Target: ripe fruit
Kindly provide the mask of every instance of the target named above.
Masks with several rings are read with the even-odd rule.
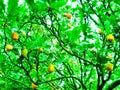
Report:
[[[13,49],[13,46],[9,44],[7,44],[6,47],[7,50],[10,51]]]
[[[69,19],[73,18],[72,17],[72,15],[68,13],[64,13],[64,16],[68,18]]]
[[[21,54],[23,57],[27,57],[28,51],[25,47],[21,52]]]
[[[33,89],[36,89],[37,87],[37,85],[33,83],[31,85]]]
[[[14,32],[12,34],[12,38],[13,40],[17,40],[19,37],[18,33]]]
[[[112,34],[108,34],[110,35],[107,35],[106,40],[107,38],[107,41],[112,43],[113,41],[114,43],[114,39],[115,39],[113,35]]]
[[[55,69],[54,65],[52,64],[51,63],[48,67],[48,72],[50,72],[50,73],[54,71]]]
[[[99,34],[103,34],[103,32],[100,28],[98,31]]]
[[[108,62],[106,65],[106,70],[111,71],[113,70],[114,66],[112,63]]]

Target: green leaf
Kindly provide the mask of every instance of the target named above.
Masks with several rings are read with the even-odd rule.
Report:
[[[72,0],[72,2],[76,2],[76,0]]]
[[[14,14],[16,9],[17,9],[18,5],[18,0],[8,0],[8,6],[7,11],[9,15],[13,15]]]
[[[103,62],[103,64],[106,63],[107,63],[108,59],[104,56],[100,57],[99,58],[98,56],[97,61],[102,64]]]
[[[45,10],[47,11],[47,8],[48,6],[46,2],[39,1],[35,4],[37,5],[37,9],[40,11]]]
[[[31,10],[33,10],[35,5],[34,2],[34,0],[25,0]]]
[[[5,6],[3,2],[5,1],[1,0],[0,1],[0,11],[5,10]]]
[[[80,31],[80,27],[76,27],[72,30],[67,32],[68,34],[69,39],[70,37],[71,42],[74,42],[79,38],[81,30]]]
[[[55,9],[58,9],[63,6],[69,1],[67,0],[60,0],[58,1],[57,1],[51,4],[51,7]]]
[[[106,33],[110,33],[111,29],[110,31],[110,24],[111,26],[110,20],[109,22],[108,20],[104,22],[106,30]]]

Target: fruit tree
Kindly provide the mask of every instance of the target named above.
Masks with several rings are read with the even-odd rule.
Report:
[[[120,90],[120,29],[120,4],[119,0],[0,0],[0,90]]]

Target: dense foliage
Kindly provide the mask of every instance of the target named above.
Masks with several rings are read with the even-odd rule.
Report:
[[[120,89],[119,83],[120,84],[120,48],[120,4],[119,0],[0,0],[0,62],[0,90],[54,90],[116,90]]]

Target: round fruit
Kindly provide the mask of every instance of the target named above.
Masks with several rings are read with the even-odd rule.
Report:
[[[33,83],[31,85],[33,89],[36,89],[37,87],[37,85]]]
[[[73,18],[72,17],[72,15],[68,13],[64,13],[64,16],[68,18],[69,19]]]
[[[54,65],[52,64],[51,63],[48,67],[48,72],[50,72],[50,73],[54,71],[55,69]]]
[[[112,63],[108,62],[106,65],[106,70],[111,71],[113,70],[114,66]]]
[[[113,35],[111,34],[109,34],[109,36],[108,34],[106,38],[108,42],[114,42],[114,38],[115,39]]]
[[[12,34],[12,38],[13,40],[17,40],[19,37],[18,33],[14,32]]]
[[[39,52],[42,52],[43,50],[43,48],[41,46],[39,49]]]
[[[28,51],[25,47],[21,52],[21,54],[23,57],[27,57]]]
[[[13,46],[9,44],[7,46],[6,44],[6,48],[9,52],[10,51],[13,49]]]

